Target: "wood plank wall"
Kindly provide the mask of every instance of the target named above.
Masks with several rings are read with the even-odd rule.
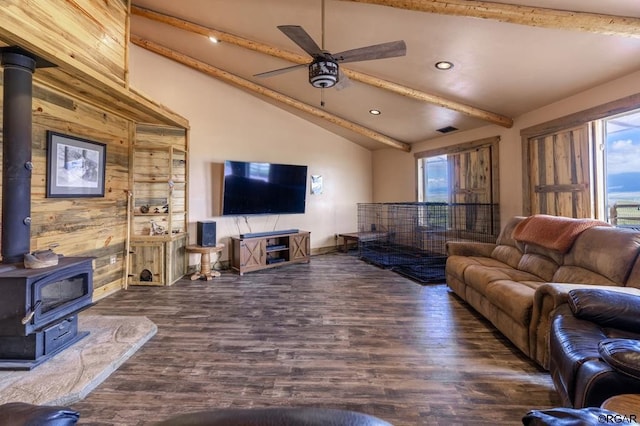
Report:
[[[134,123],[68,96],[34,84],[33,95],[32,161],[34,165],[31,193],[31,250],[46,249],[51,244],[59,244],[55,251],[66,256],[96,256],[94,274],[94,298],[100,298],[119,290],[123,285],[124,264],[123,259],[126,234],[126,210],[129,175],[129,147]],[[105,197],[92,198],[46,198],[46,179],[47,129],[107,144],[106,145]],[[111,256],[116,256],[116,264],[110,264]]]
[[[45,52],[54,57],[57,65],[70,64],[78,68],[86,67],[96,71],[123,86],[127,83],[128,45],[128,0],[90,1],[3,0],[0,16],[0,37],[15,40],[18,36],[20,46],[36,54]]]
[[[46,179],[40,174],[32,178],[32,223],[38,226],[32,226],[32,249],[39,249],[53,241],[60,240],[60,252],[95,257],[94,286],[96,292],[108,292],[121,287],[123,272],[123,257],[126,232],[126,209],[129,169],[128,147],[131,122],[43,89],[34,92],[33,160],[37,170],[46,171],[46,130],[53,130],[101,142],[106,144],[105,197],[101,198],[44,199]],[[110,264],[110,256],[116,256],[117,261],[115,265]]]
[[[142,122],[160,126],[175,125],[182,127],[183,143],[188,121],[128,87],[129,0],[76,1],[3,0],[0,12],[0,46],[16,45],[53,63],[57,67],[37,69],[34,76],[32,159],[35,167],[32,178],[31,237],[31,250],[47,248],[51,244],[58,244],[56,252],[69,256],[94,256],[94,300],[123,288],[125,268],[124,259],[127,225],[127,207],[130,178],[130,149],[134,139],[136,124]],[[46,198],[46,130],[51,130],[106,144],[105,196],[94,198]],[[186,178],[181,191],[186,191]],[[116,264],[110,264],[115,256]]]

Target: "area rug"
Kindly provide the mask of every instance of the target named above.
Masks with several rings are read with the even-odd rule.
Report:
[[[94,389],[148,341],[157,331],[156,325],[147,318],[140,316],[114,316],[90,315],[86,312],[79,315],[79,331],[90,331],[89,335],[30,371],[0,371],[0,404],[8,402],[23,402],[44,405],[68,405],[82,399]]]

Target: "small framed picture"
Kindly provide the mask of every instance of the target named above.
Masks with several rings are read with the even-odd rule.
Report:
[[[77,137],[66,135],[52,131],[47,131],[47,175],[46,196],[51,198],[60,197],[104,197],[105,184],[106,144],[100,143]]]
[[[311,194],[318,195],[318,194],[322,194],[323,190],[323,179],[321,175],[311,175]]]

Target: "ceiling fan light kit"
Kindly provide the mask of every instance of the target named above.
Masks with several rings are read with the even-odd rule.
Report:
[[[339,81],[339,68],[336,62],[326,58],[319,58],[309,64],[309,81],[315,88],[329,88],[334,86]]]

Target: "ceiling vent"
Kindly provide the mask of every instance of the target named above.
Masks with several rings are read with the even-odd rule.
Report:
[[[444,134],[456,131],[459,129],[452,126],[447,126],[436,130],[439,132],[443,134]]]

